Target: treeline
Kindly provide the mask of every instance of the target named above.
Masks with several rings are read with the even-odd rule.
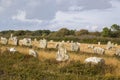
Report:
[[[105,43],[109,40],[114,41],[118,43],[120,43],[119,40],[120,42],[119,37],[120,39],[120,26],[116,24],[112,24],[114,25],[108,27],[104,27],[102,31],[100,33],[99,31],[91,32],[90,31],[85,29],[77,30],[70,30],[66,28],[61,28],[61,29],[57,31],[43,30],[29,31],[31,30],[23,30],[13,31],[15,30],[2,31],[0,32],[0,36],[9,37],[11,33],[15,36],[19,37],[20,38],[29,37],[33,39],[34,38],[47,38],[48,40],[52,39],[57,41],[62,40],[66,40],[64,41],[71,40],[80,42],[93,43],[97,43],[99,41],[103,42],[101,43]]]
[[[57,31],[43,30],[30,31],[28,30],[23,30],[13,31],[15,30],[1,31],[0,33],[1,37],[3,35],[7,37],[10,36],[11,33],[15,35],[13,36],[35,36],[48,37],[48,36],[51,37],[59,37],[72,36],[79,36],[86,35],[99,36],[101,35],[101,33],[97,31],[95,32],[89,32],[88,30],[84,29],[82,29],[78,31],[74,30],[70,30],[66,28],[63,28]]]

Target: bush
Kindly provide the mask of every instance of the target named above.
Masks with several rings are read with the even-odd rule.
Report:
[[[54,59],[48,59],[38,60],[38,59],[28,55],[24,55],[19,53],[13,54],[8,54],[8,53],[6,50],[3,55],[2,53],[0,56],[0,79],[3,80],[35,80],[96,80],[115,80],[120,79],[120,77],[110,76],[112,75],[108,76],[109,75],[103,76],[108,73],[113,74],[114,68],[114,67],[110,65],[106,65],[102,67],[98,65],[84,64],[79,61],[75,62],[76,61],[71,61],[68,63],[67,64],[63,62],[64,63],[59,63]],[[65,64],[65,66],[61,67],[59,66],[63,64]]]

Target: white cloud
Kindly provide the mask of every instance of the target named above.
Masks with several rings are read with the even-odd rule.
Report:
[[[53,25],[49,25],[55,28],[56,27],[54,26],[59,27],[57,26],[62,27],[60,26],[65,27],[72,29],[78,29],[76,30],[83,29],[87,29],[93,31],[97,30],[98,28],[97,23],[95,23],[95,21],[96,19],[90,15],[85,15],[85,13],[83,12],[64,12],[58,11],[56,14],[55,18],[51,21],[51,24]]]
[[[8,7],[12,5],[12,2],[15,0],[1,0],[0,2],[0,6],[4,7]]]
[[[0,3],[0,13],[2,13],[5,9],[6,8],[7,8],[12,5],[12,1],[14,0],[1,0]]]
[[[69,10],[72,11],[79,11],[83,9],[83,7],[79,6],[73,6],[69,7]]]
[[[2,13],[4,9],[3,7],[0,7],[0,13]]]
[[[18,11],[18,14],[13,16],[12,17],[13,20],[16,20],[24,22],[28,22],[35,23],[36,22],[37,23],[41,23],[42,21],[43,20],[35,19],[27,19],[26,16],[26,12],[24,11]]]
[[[28,6],[35,7],[39,5],[41,5],[41,3],[40,3],[36,0],[29,0],[29,2],[27,4]]]
[[[116,1],[112,1],[109,3],[111,3],[113,7],[109,9],[101,10],[96,9],[90,10],[80,11],[78,10],[82,8],[78,6],[74,6],[70,7],[73,9],[69,11],[60,11],[56,12],[55,18],[51,21],[52,26],[54,27],[57,26],[55,27],[62,26],[67,26],[65,27],[70,28],[72,27],[74,29],[87,29],[91,31],[95,31],[98,30],[98,31],[102,30],[103,27],[110,26],[113,24],[120,24],[120,15],[119,17],[120,11],[119,12],[120,6],[120,2]]]

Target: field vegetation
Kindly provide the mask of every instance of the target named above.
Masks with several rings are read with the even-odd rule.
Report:
[[[63,62],[57,62],[55,59],[56,54],[57,50],[52,48],[47,49],[43,49],[35,48],[39,54],[38,58],[34,58],[34,57],[28,55],[28,52],[29,48],[24,46],[16,46],[17,52],[14,54],[6,50],[7,47],[15,47],[15,46],[7,45],[8,46],[0,45],[1,49],[0,54],[0,79],[3,80],[41,80],[79,80],[119,80],[120,78],[120,58],[113,55],[109,55],[112,53],[108,52],[108,53],[104,55],[100,55],[94,54],[91,52],[86,52],[84,51],[85,47],[86,44],[82,44],[83,47],[80,52],[73,52],[69,51],[70,59],[69,61]],[[104,66],[99,65],[85,64],[84,61],[86,58],[94,56],[101,57],[105,59],[106,63]],[[87,50],[85,51],[89,51],[91,50]],[[103,44],[102,46],[104,46]]]
[[[102,28],[104,29],[100,32],[96,31],[94,32],[90,32],[90,31],[85,29],[79,30],[70,30],[66,28],[63,28],[57,31],[43,30],[30,31],[28,30],[23,30],[13,31],[15,30],[2,31],[0,32],[0,36],[3,37],[9,38],[11,33],[19,39],[28,38],[37,39],[38,43],[34,42],[33,43],[34,46],[32,48],[38,52],[38,58],[34,58],[34,57],[28,55],[29,49],[31,48],[24,46],[14,46],[9,44],[5,45],[0,45],[0,80],[120,80],[120,57],[118,57],[114,55],[116,50],[120,48],[120,46],[115,46],[117,47],[110,49],[112,50],[106,50],[104,55],[99,55],[94,53],[92,49],[88,49],[88,45],[90,44],[101,47],[105,49],[106,48],[106,44],[109,40],[110,41],[115,44],[120,44],[120,26],[116,24],[111,25],[113,26]],[[80,42],[80,51],[78,52],[74,52],[70,51],[70,46],[67,42],[65,45],[67,49],[70,56],[69,60],[65,62],[57,62],[56,59],[56,55],[57,49],[55,49],[55,43],[59,41],[63,41],[64,39],[65,43],[67,41],[75,41]],[[94,57],[94,56],[103,58],[105,61],[105,65],[99,65],[88,64],[84,63],[84,60],[89,57]],[[47,49],[42,49],[38,48],[39,44],[38,44],[40,39],[43,39],[41,38],[45,38],[48,40],[48,44]],[[15,47],[16,48],[18,52],[14,53],[16,54],[11,53],[6,49],[11,47]],[[101,45],[97,45],[98,42],[101,42]],[[53,42],[49,42],[49,40],[53,40]]]

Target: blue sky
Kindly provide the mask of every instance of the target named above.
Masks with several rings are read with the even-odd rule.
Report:
[[[110,26],[113,24],[120,24],[120,0],[0,0],[0,31],[5,30],[35,30],[42,29],[57,30],[64,27],[70,29],[74,29],[78,30],[83,29],[87,29],[91,31],[98,31],[102,30],[103,27]]]

